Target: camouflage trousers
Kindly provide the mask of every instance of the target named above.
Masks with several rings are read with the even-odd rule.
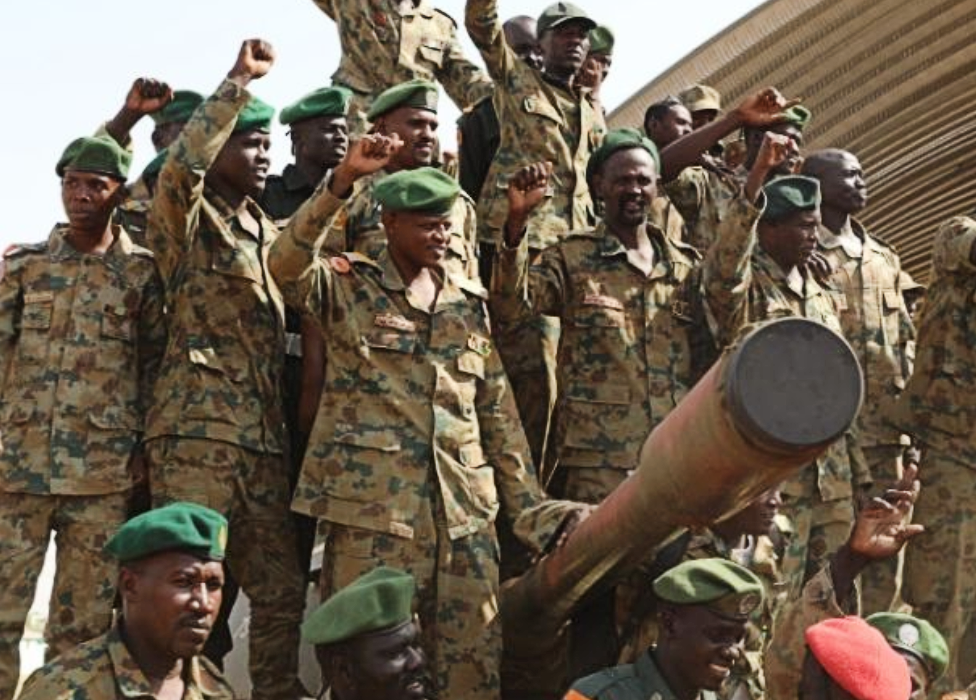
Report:
[[[294,530],[288,507],[290,499],[287,469],[281,455],[256,453],[231,444],[202,439],[165,437],[152,440],[146,446],[154,508],[176,501],[192,501],[221,512],[228,519],[229,531],[226,564],[249,598],[251,605],[249,664],[253,700],[289,700],[302,694],[298,674],[299,629],[304,611],[304,578],[298,566]]]
[[[421,628],[422,645],[427,658],[436,697],[446,700],[461,698],[465,700],[498,700],[500,695],[501,631],[497,605],[498,585],[498,546],[494,530],[490,529],[451,541],[443,515],[426,508],[416,516],[414,538],[409,539],[323,521],[319,524],[325,547],[321,579],[321,595],[324,600],[362,575],[383,564],[410,572],[417,581],[416,608]]]
[[[826,565],[834,552],[848,539],[855,518],[853,501],[849,498],[823,502],[818,495],[805,495],[784,499],[783,514],[793,522],[794,533],[784,553],[781,569],[789,599],[798,598],[805,583]]]
[[[19,677],[19,645],[42,567],[52,529],[56,534],[56,569],[45,637],[48,659],[109,630],[117,575],[117,563],[103,551],[106,541],[126,519],[128,493],[88,496],[37,495],[0,492],[0,698],[12,699]]]
[[[954,454],[931,449],[924,452],[920,470],[922,487],[914,512],[914,521],[924,525],[927,530],[908,545],[905,557],[903,594],[904,600],[914,608],[912,613],[930,622],[946,637],[950,651],[948,671],[929,693],[931,698],[964,687],[972,681],[976,665],[976,497],[976,471]]]
[[[892,609],[900,595],[901,581],[899,570],[904,558],[904,549],[898,556],[871,562],[863,571],[860,578],[861,612],[863,616]],[[872,447],[863,447],[862,450],[871,472],[873,480],[872,496],[880,496],[887,489],[897,482],[901,474],[901,455],[904,448],[900,445],[881,445]]]

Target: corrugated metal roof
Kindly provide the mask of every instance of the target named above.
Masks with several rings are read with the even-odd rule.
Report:
[[[870,205],[862,217],[871,230],[897,246],[906,268],[921,281],[927,277],[931,237],[940,222],[953,215],[971,212],[976,206],[976,189],[969,183],[976,171],[976,159],[969,154],[976,144],[976,0],[770,0],[689,55],[649,83],[609,116],[612,126],[640,125],[646,106],[697,81],[719,88],[726,106],[735,104],[746,94],[767,85],[775,85],[789,97],[802,97],[815,115],[806,135],[806,148],[841,147],[859,156],[868,176]]]

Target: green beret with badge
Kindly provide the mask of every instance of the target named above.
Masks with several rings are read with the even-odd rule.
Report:
[[[785,110],[783,118],[780,123],[790,124],[798,128],[801,132],[806,129],[812,119],[812,112],[807,108],[802,105],[795,105]]]
[[[820,184],[818,180],[810,177],[794,175],[777,178],[762,188],[765,195],[766,205],[759,220],[768,222],[779,221],[797,212],[818,210],[821,202]]]
[[[366,574],[339,591],[319,606],[301,626],[302,640],[315,645],[334,644],[366,634],[390,629],[411,621],[413,617],[412,607],[416,583],[413,576],[393,568],[381,566]]]
[[[105,551],[123,563],[136,560],[165,551],[179,551],[189,553],[205,560],[222,561],[225,555],[228,533],[227,520],[218,512],[198,504],[187,502],[178,502],[143,513],[127,521],[105,545]]]
[[[612,31],[607,26],[599,25],[589,31],[588,36],[590,44],[589,51],[590,54],[597,54],[612,55],[615,43],[615,37]]]
[[[377,202],[387,211],[421,211],[433,214],[446,214],[450,212],[460,192],[460,186],[457,181],[436,168],[430,166],[409,170],[402,170],[386,177],[376,183],[373,195]]]
[[[240,112],[234,129],[234,133],[238,133],[244,131],[256,130],[264,132],[270,132],[275,110],[273,107],[256,97],[252,96],[248,102]]]
[[[178,90],[173,93],[173,98],[165,107],[149,115],[157,126],[173,123],[184,123],[188,121],[195,110],[204,100],[203,96],[193,91],[185,90]]]
[[[941,677],[947,669],[949,657],[949,650],[945,639],[933,625],[927,621],[907,614],[885,612],[874,614],[866,618],[866,622],[879,631],[894,649],[911,654],[921,661],[926,668],[932,682]]]
[[[127,179],[132,159],[132,153],[121,147],[113,138],[105,136],[85,136],[72,141],[67,147],[56,165],[56,174],[62,178],[67,170],[73,170],[107,175],[122,181]]]
[[[592,178],[615,153],[622,150],[641,149],[649,153],[655,164],[656,171],[660,172],[660,159],[659,152],[655,144],[640,131],[633,128],[620,128],[609,131],[606,135],[600,147],[592,153],[587,165],[586,176],[587,183],[592,187]]]
[[[284,125],[288,125],[308,119],[326,116],[338,117],[347,115],[353,93],[350,89],[340,86],[320,88],[308,94],[281,110],[279,121]]]
[[[687,561],[679,564],[658,577],[653,583],[654,592],[660,600],[674,605],[689,606],[703,606],[723,617],[744,621],[762,604],[764,593],[763,584],[755,574],[740,565],[724,558],[710,558]]]
[[[373,121],[379,117],[395,109],[402,107],[409,107],[437,113],[439,92],[436,83],[419,79],[415,79],[394,86],[379,94],[373,102],[367,114],[367,119]]]
[[[575,21],[584,24],[587,32],[593,29],[598,25],[586,13],[583,9],[571,3],[565,2],[557,2],[544,9],[537,21],[537,36],[541,37],[546,31],[552,30],[566,23]]]

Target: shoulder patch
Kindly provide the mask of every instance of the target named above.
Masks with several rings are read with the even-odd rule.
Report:
[[[39,242],[41,243],[21,244],[13,244],[8,246],[3,252],[3,258],[12,258],[31,253],[43,253],[47,251],[47,242]]]
[[[457,23],[452,16],[441,10],[437,8],[434,8],[434,12],[448,19],[456,30],[458,26]]]
[[[489,296],[487,289],[482,285],[480,281],[472,280],[465,276],[458,274],[449,275],[453,282],[462,290],[486,301],[488,300]]]

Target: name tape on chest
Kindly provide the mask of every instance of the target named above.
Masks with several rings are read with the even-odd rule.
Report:
[[[392,314],[377,314],[374,318],[374,325],[378,327],[392,329],[407,332],[416,332],[417,328],[416,324],[403,316]]]

